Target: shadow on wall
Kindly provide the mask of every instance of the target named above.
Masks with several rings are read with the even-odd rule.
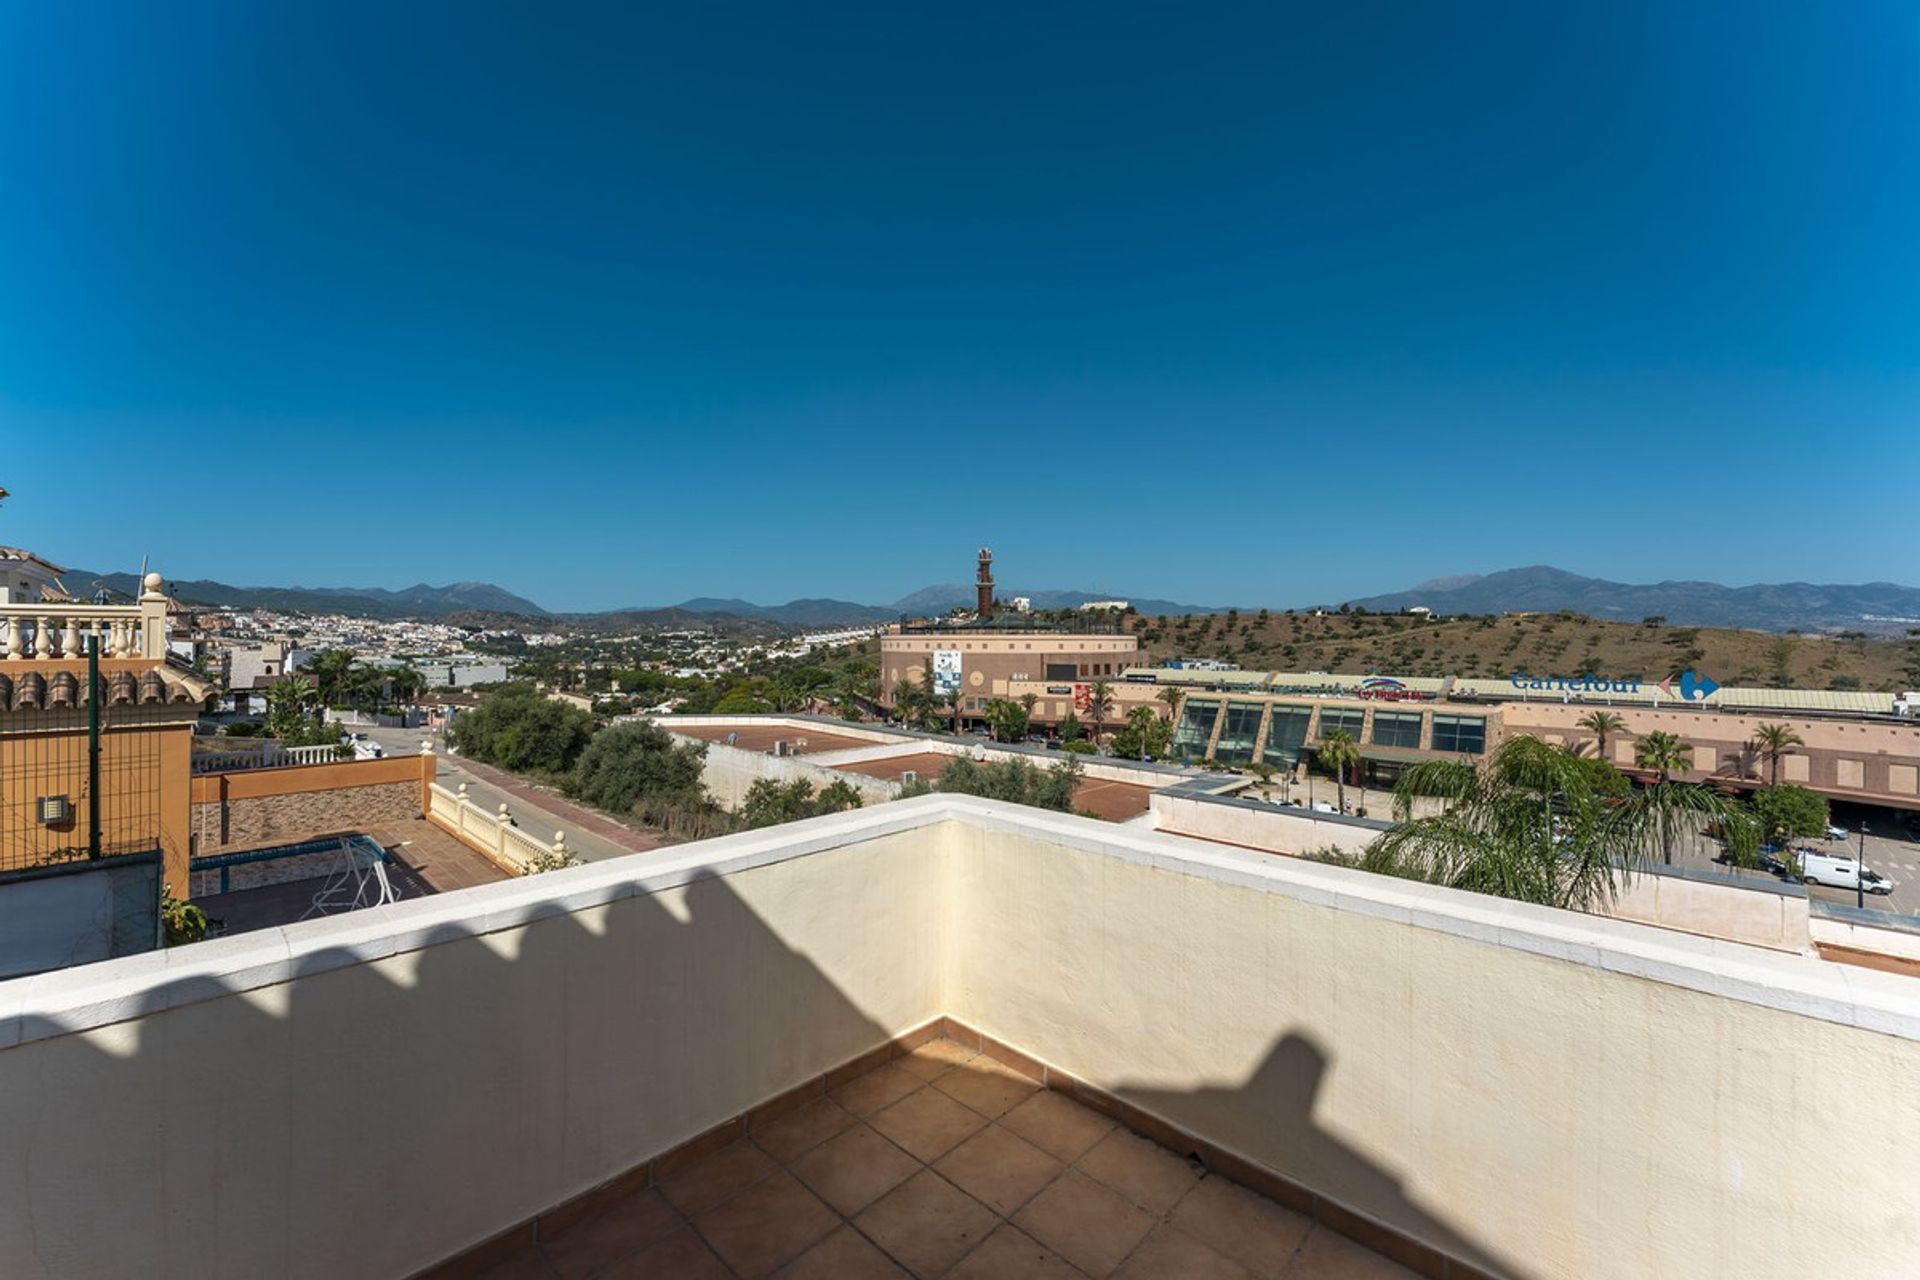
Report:
[[[1167,1091],[1121,1084],[1115,1090],[1122,1098],[1160,1116],[1217,1115],[1233,1117],[1232,1134],[1218,1137],[1224,1144],[1241,1150],[1284,1151],[1286,1165],[1276,1171],[1338,1206],[1356,1208],[1384,1220],[1452,1258],[1492,1273],[1522,1280],[1529,1273],[1491,1251],[1415,1202],[1396,1175],[1318,1126],[1314,1116],[1331,1057],[1315,1040],[1298,1032],[1289,1032],[1276,1042],[1248,1080],[1238,1088]],[[1311,1171],[1311,1177],[1299,1177],[1294,1171]]]
[[[244,992],[188,972],[132,1000],[119,1023],[82,1035],[29,1015],[22,1044],[0,1051],[0,1098],[10,1099],[0,1151],[0,1237],[9,1277],[406,1276],[479,1243],[877,1045],[939,1012],[937,980],[904,1024],[863,1011],[815,962],[786,944],[722,878],[709,874],[677,890],[617,898],[618,887],[528,909],[484,938],[459,925],[435,925],[420,948],[370,964],[339,948],[299,958],[289,982]],[[1123,1096],[1163,1116],[1194,1112],[1184,1098],[1245,1117],[1239,1091],[1263,1100],[1261,1147],[1301,1153],[1299,1167],[1335,1171],[1339,1199],[1405,1226],[1463,1260],[1512,1271],[1410,1200],[1396,1178],[1315,1125],[1312,1111],[1329,1059],[1309,1039],[1285,1036],[1243,1089],[1184,1095],[1122,1088]],[[358,941],[468,897],[480,917],[485,887],[357,914]],[[253,938],[200,944],[208,962],[243,951]],[[883,965],[884,980],[915,983],[912,956]],[[804,903],[810,918],[863,909],[860,902]],[[292,926],[291,937],[341,923]],[[194,950],[167,957],[189,971]]]

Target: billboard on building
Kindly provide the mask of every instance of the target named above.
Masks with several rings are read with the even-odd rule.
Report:
[[[934,693],[936,697],[948,697],[960,691],[962,680],[962,653],[956,650],[934,650],[932,657],[932,669]]]

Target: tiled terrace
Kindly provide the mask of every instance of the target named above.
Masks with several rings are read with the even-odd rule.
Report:
[[[508,873],[431,822],[421,819],[369,827],[365,832],[392,854],[388,874],[400,899],[408,900],[510,879]],[[217,932],[227,936],[289,924],[305,918],[316,894],[328,883],[327,875],[266,886],[203,896],[194,900],[218,925]]]
[[[1121,1126],[987,1055],[944,1037],[869,1071],[586,1218],[486,1271],[487,1280],[775,1277],[814,1280],[950,1279],[955,1280],[1252,1280],[1383,1280],[1414,1275],[1391,1261]]]

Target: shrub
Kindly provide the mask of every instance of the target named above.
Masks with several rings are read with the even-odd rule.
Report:
[[[509,684],[490,694],[479,706],[460,715],[449,729],[449,741],[461,752],[474,759],[514,771],[559,775],[570,770],[588,743],[594,728],[591,715],[583,709],[548,698],[528,684]]]
[[[650,721],[617,723],[593,736],[580,754],[566,787],[570,794],[612,813],[629,813],[643,796],[700,797],[705,745],[677,743],[668,732]]]

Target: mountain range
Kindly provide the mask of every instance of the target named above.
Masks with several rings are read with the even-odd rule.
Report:
[[[1658,615],[1671,624],[1767,630],[1849,631],[1898,635],[1920,624],[1920,589],[1883,582],[1850,585],[1791,583],[1732,587],[1699,580],[1633,584],[1586,577],[1545,565],[1481,574],[1463,574],[1431,579],[1408,590],[1347,601],[1376,612],[1423,606],[1440,615],[1572,610],[1602,620],[1637,622]],[[932,584],[884,606],[825,598],[802,598],[768,606],[736,598],[699,597],[669,606],[643,606],[589,613],[556,613],[492,583],[459,582],[437,587],[424,583],[397,590],[378,588],[241,587],[210,580],[170,581],[172,595],[191,604],[384,618],[468,619],[514,617],[585,626],[593,629],[695,627],[721,619],[775,629],[871,624],[972,606],[975,588],[967,583]],[[1002,587],[1002,600],[1025,595],[1040,609],[1072,608],[1116,593]],[[127,597],[138,593],[137,576],[126,573],[96,575],[75,571],[65,581],[74,592],[89,596],[100,584]],[[1225,608],[1118,594],[1145,615],[1221,613]]]
[[[1516,611],[1574,611],[1601,620],[1638,622],[1657,615],[1673,625],[1765,630],[1840,631],[1899,634],[1920,624],[1920,589],[1890,583],[1842,584],[1782,583],[1732,587],[1705,581],[1673,580],[1649,584],[1629,584],[1578,575],[1548,566],[1532,566],[1482,575],[1460,575],[1430,580],[1406,591],[1353,600],[1348,603],[1378,612],[1423,606],[1438,614],[1483,614]]]

